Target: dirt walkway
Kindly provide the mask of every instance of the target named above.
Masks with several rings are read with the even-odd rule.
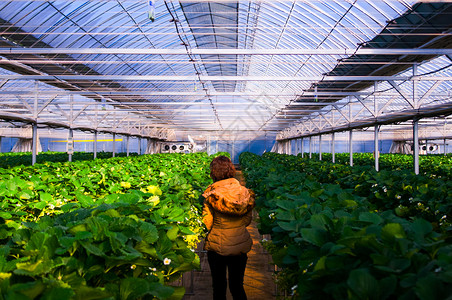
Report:
[[[271,258],[263,249],[259,242],[262,238],[257,229],[255,221],[253,221],[251,225],[247,228],[253,240],[253,245],[252,249],[248,254],[248,261],[245,273],[244,285],[248,300],[269,300],[276,299],[275,285],[272,278],[272,272]],[[207,254],[202,250],[203,244],[198,245],[198,252],[201,262],[201,270],[188,273],[184,275],[183,284],[186,288],[186,294],[183,299],[186,300],[212,300],[212,285],[209,267],[207,259]],[[244,185],[244,179],[241,171],[237,171],[236,178]],[[228,300],[233,300],[228,290]]]

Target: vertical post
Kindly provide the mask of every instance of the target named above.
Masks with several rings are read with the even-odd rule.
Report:
[[[304,142],[304,138],[301,138],[301,150],[302,158],[304,158],[304,144],[303,146]]]
[[[74,143],[73,140],[73,130],[71,127],[69,130],[68,141],[68,143],[71,143],[73,148]],[[72,153],[71,149],[68,149],[68,161],[71,162],[72,162],[73,157],[73,153]]]
[[[418,82],[417,80],[413,80],[412,82],[413,88],[413,105],[414,109],[418,109],[419,108],[418,97],[417,92],[418,94]],[[413,76],[416,76],[417,74],[417,65],[416,61],[413,65]]]
[[[353,131],[354,130],[350,129],[349,134],[349,165],[352,166],[353,166]],[[351,96],[348,96],[348,102],[349,118],[349,122],[351,122],[353,121],[352,114],[352,109]]]
[[[32,124],[32,164],[33,166],[36,162],[37,158],[37,124],[36,122]]]
[[[309,157],[311,160],[312,156],[312,136],[309,136]]]
[[[126,138],[126,155],[129,156],[129,135],[127,135]]]
[[[232,140],[232,151],[231,158],[233,159],[231,159],[233,163],[234,163],[235,145],[234,140]]]
[[[322,158],[322,135],[320,135],[319,138],[319,159],[321,162]]]
[[[379,169],[379,142],[378,138],[379,132],[379,125],[375,125],[374,136],[374,151],[375,165],[375,169],[378,173]]]
[[[218,153],[218,137],[217,135],[215,149],[215,153]]]
[[[446,138],[444,138],[444,156],[448,155],[447,154],[447,147]],[[1,138],[0,140],[1,142]]]
[[[414,171],[417,176],[419,173],[419,140],[418,131],[419,119],[417,118],[415,118],[413,122],[413,151]]]
[[[142,152],[141,143],[141,137],[139,137],[137,138],[138,144],[138,155],[141,155],[142,154],[141,150]]]
[[[417,176],[419,173],[419,136],[418,132],[419,126],[419,120],[420,119],[416,118],[413,121],[413,155],[414,171]],[[413,99],[413,106],[414,110],[419,108],[418,101],[418,97],[417,93],[418,91],[417,86],[418,88],[418,83],[417,79],[412,81],[413,93],[412,95]],[[417,63],[413,63],[413,76],[417,76]],[[428,151],[428,146],[426,140],[426,151]]]
[[[331,144],[332,150],[332,162],[335,163],[335,134],[333,131],[332,136],[332,146]]]
[[[350,130],[349,133],[349,150],[350,166],[353,166],[353,130]]]
[[[98,158],[97,157],[97,131],[98,130],[94,131],[94,139],[93,154],[94,159]]]
[[[36,162],[37,152],[37,141],[38,143],[37,136],[37,122],[38,116],[38,97],[39,85],[38,81],[35,81],[35,94],[33,110],[34,122],[32,125],[32,164],[33,166]]]
[[[113,133],[113,137],[112,150],[112,157],[115,157],[116,149],[116,133]]]
[[[375,124],[374,139],[374,151],[375,165],[375,169],[378,173],[379,169],[379,142],[378,138],[379,130],[380,129],[378,123],[376,126]],[[374,112],[375,120],[377,120],[378,116],[378,106],[376,97],[377,87],[377,81],[375,81],[374,84],[374,92],[373,96],[374,106]]]
[[[301,151],[301,140],[299,137],[297,140],[297,156]]]

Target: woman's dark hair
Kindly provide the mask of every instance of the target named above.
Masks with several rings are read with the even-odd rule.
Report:
[[[225,156],[218,156],[211,161],[210,167],[211,173],[210,171],[210,176],[213,180],[215,182],[226,179],[231,178],[233,178],[235,174],[235,168],[233,164],[229,158]]]

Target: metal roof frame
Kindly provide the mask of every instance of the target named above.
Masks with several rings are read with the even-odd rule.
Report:
[[[452,3],[444,2],[401,0],[382,1],[358,0],[353,2],[335,1],[157,1],[155,22],[148,21],[146,3],[128,0],[122,1],[30,1],[0,1],[0,66],[7,71],[0,71],[0,115],[7,118],[46,125],[115,132],[148,134],[144,128],[167,131],[169,138],[176,132],[253,131],[256,137],[265,132],[279,132],[278,139],[287,139],[329,131],[364,123],[399,122],[398,114],[415,116],[445,115],[452,101],[450,93],[452,74],[451,24],[448,20],[452,7]],[[75,111],[77,118],[70,120]]]

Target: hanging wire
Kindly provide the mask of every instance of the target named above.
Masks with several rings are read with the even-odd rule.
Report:
[[[208,89],[206,85],[201,79],[201,72],[196,65],[196,61],[192,54],[191,55],[190,47],[191,49],[190,44],[187,37],[186,38],[187,42],[185,42],[181,35],[179,28],[179,21],[175,16],[169,7],[167,1],[165,0],[164,2],[166,7],[168,11],[171,16],[173,23],[174,21],[175,28],[182,45],[185,47],[190,62],[193,62],[193,66],[199,82],[200,82],[203,88],[210,103],[212,109],[218,122],[219,127],[220,126],[221,130],[223,130],[223,127],[218,115],[218,113],[214,105],[211,97],[208,92]],[[174,10],[174,5],[173,8]]]

